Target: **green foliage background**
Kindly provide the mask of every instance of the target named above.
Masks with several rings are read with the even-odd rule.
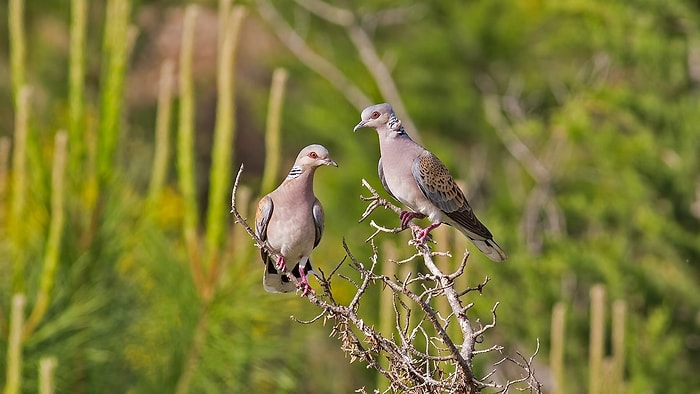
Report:
[[[700,8],[693,1],[536,1],[496,0],[424,2],[368,0],[336,3],[362,16],[397,7],[410,7],[399,23],[367,29],[390,71],[422,139],[468,187],[469,200],[509,255],[508,263],[494,264],[475,253],[471,258],[467,282],[475,285],[487,275],[493,280],[476,302],[475,316],[488,318],[493,303],[500,301],[498,326],[484,342],[533,353],[537,337],[543,343],[535,371],[547,387],[551,308],[559,300],[567,304],[565,362],[566,392],[584,392],[588,380],[589,288],[598,282],[606,285],[608,300],[627,301],[624,374],[627,392],[682,393],[700,388],[700,195]],[[56,356],[55,385],[58,392],[167,392],[182,389],[183,376],[191,374],[185,389],[194,392],[347,392],[376,385],[374,373],[347,361],[322,324],[304,326],[290,321],[289,315],[312,318],[316,310],[297,297],[266,294],[260,284],[261,268],[252,243],[233,226],[227,209],[218,214],[227,226],[226,240],[221,240],[221,270],[210,299],[203,299],[194,282],[182,229],[185,206],[176,169],[178,116],[172,115],[170,161],[166,185],[154,203],[147,200],[153,157],[157,77],[165,56],[177,60],[185,1],[134,1],[127,17],[139,29],[125,70],[110,70],[102,39],[106,9],[104,2],[88,2],[83,114],[80,120],[82,141],[69,138],[68,148],[116,137],[113,156],[96,156],[107,168],[92,185],[89,155],[71,155],[65,180],[65,218],[50,303],[36,330],[23,341],[22,392],[37,391],[39,358]],[[343,258],[342,237],[357,256],[370,257],[364,240],[372,230],[356,221],[362,212],[360,178],[376,185],[377,137],[366,131],[351,133],[360,112],[323,77],[310,70],[281,44],[250,1],[242,28],[236,69],[235,110],[236,134],[229,171],[232,177],[241,162],[247,165],[243,181],[255,204],[263,171],[265,118],[272,71],[281,65],[290,72],[282,111],[282,175],[300,148],[310,143],[324,143],[341,168],[319,170],[315,187],[327,213],[327,229],[313,261],[327,272]],[[12,193],[17,177],[10,162],[5,194],[0,195],[0,380],[5,383],[12,294],[27,294],[27,316],[37,302],[51,217],[53,141],[56,129],[71,127],[68,96],[70,5],[67,1],[50,3],[28,0],[24,12],[26,47],[25,80],[32,89],[28,128],[25,212],[20,223],[11,222]],[[205,226],[216,102],[216,32],[198,27],[195,49],[195,173],[202,235]],[[341,28],[331,25],[292,2],[273,3],[315,50],[329,59],[377,103],[386,100]],[[0,40],[0,136],[12,138],[16,114],[9,40]],[[549,168],[546,185],[534,177],[508,148],[507,129]],[[201,2],[199,19],[216,22],[217,3]],[[0,5],[0,36],[9,37],[9,4]],[[377,322],[376,293],[362,307],[369,321]],[[102,123],[109,111],[117,111],[118,123],[111,135]],[[535,190],[545,190],[544,205],[531,204]],[[378,215],[377,221],[395,225],[396,217]],[[21,280],[13,279],[13,264],[21,266]],[[350,288],[338,287],[339,298],[350,297]],[[109,91],[107,75],[117,76],[114,89]]]

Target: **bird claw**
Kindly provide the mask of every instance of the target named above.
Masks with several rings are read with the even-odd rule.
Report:
[[[409,223],[412,219],[417,218],[421,219],[426,217],[424,214],[411,211],[407,211],[403,210],[405,211],[401,211],[399,215],[401,223],[401,227],[402,229],[406,229],[407,228]]]
[[[299,282],[297,286],[298,289],[302,290],[302,292],[301,297],[305,297],[310,293],[308,292],[314,293],[314,292],[313,288],[309,285],[307,277],[305,273],[304,272],[304,267],[299,267],[300,278]]]
[[[301,296],[302,297],[304,297],[311,293],[313,294],[314,292],[313,288],[307,282],[301,283],[301,281],[297,287],[297,288],[302,291]]]
[[[284,259],[284,257],[280,256],[277,259],[276,267],[279,271],[284,272],[286,271],[286,263]]]
[[[424,244],[429,235],[431,231],[441,225],[441,222],[436,222],[438,223],[433,223],[426,227],[422,229],[417,231],[414,239],[416,240],[417,244]]]
[[[309,285],[308,281],[306,278],[306,276],[302,276],[302,277],[297,286],[297,289],[302,291],[301,296],[301,297],[305,297],[306,296],[310,293],[314,293],[314,292],[313,288]]]
[[[421,229],[423,230],[418,231],[415,238],[418,244],[424,244],[426,239],[428,235],[428,232],[425,231],[425,229]]]

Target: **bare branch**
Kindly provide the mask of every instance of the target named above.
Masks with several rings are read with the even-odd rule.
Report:
[[[468,250],[465,250],[464,256],[460,263],[460,264],[458,268],[455,272],[447,276],[447,277],[450,281],[454,281],[458,277],[462,276],[465,271],[467,264],[468,258],[470,254]],[[461,296],[461,293],[458,294]]]
[[[498,352],[503,356],[503,346],[493,345],[485,349],[475,350],[475,344],[482,342],[486,332],[496,326],[496,303],[492,310],[492,322],[485,325],[470,322],[466,313],[474,303],[463,304],[459,298],[475,290],[482,291],[489,278],[475,287],[457,292],[454,280],[464,273],[469,255],[466,251],[457,271],[448,275],[440,271],[433,260],[433,256],[450,254],[446,252],[433,252],[425,243],[415,244],[416,254],[399,262],[388,261],[383,264],[397,264],[421,257],[428,273],[408,273],[403,280],[378,273],[379,252],[374,241],[370,236],[372,251],[369,263],[363,263],[351,251],[343,238],[343,247],[350,266],[359,276],[359,280],[339,272],[346,258],[336,265],[328,278],[319,269],[322,292],[308,294],[307,299],[321,310],[312,318],[307,320],[290,317],[299,324],[312,324],[322,320],[324,324],[332,322],[331,335],[341,340],[341,348],[349,357],[351,362],[358,360],[377,371],[390,381],[390,391],[429,393],[440,392],[476,393],[487,387],[503,392],[512,387],[520,390],[525,383],[533,392],[540,389],[532,370],[533,356],[527,359],[518,353],[518,357],[502,356],[492,371],[482,378],[475,377],[472,360],[475,355]],[[359,306],[368,290],[373,285],[381,285],[383,290],[393,292],[393,309],[397,331],[381,333],[359,315]],[[331,279],[335,275],[355,286],[355,293],[348,305],[342,305],[334,299],[331,289]],[[257,237],[235,206],[235,195],[242,170],[242,165],[235,180],[232,196],[232,211],[238,224],[243,225],[257,246],[274,256],[274,251]],[[489,381],[503,362],[513,363],[525,371],[519,378],[501,383]],[[363,183],[372,196],[362,198],[375,208],[380,207],[399,213],[400,209],[379,196],[364,179]],[[450,310],[447,316],[440,314],[431,304],[442,296],[448,300]],[[449,335],[447,327],[454,322],[460,327],[462,344]],[[386,228],[371,221],[370,225],[380,233],[395,233],[394,229]],[[410,227],[421,228],[411,222]],[[358,392],[367,392],[363,387]],[[388,364],[381,364],[384,358]]]
[[[296,0],[297,3],[310,12],[333,24],[346,27],[355,23],[355,16],[353,12],[340,8],[318,0]]]
[[[496,310],[498,306],[501,303],[497,302],[496,302],[491,311],[492,315],[492,321],[491,323],[484,326],[478,330],[477,330],[472,334],[475,341],[479,336],[480,336],[484,334],[487,330],[496,326]]]
[[[349,102],[355,107],[360,110],[372,104],[372,101],[351,81],[341,71],[325,58],[312,50],[301,36],[288,24],[271,3],[266,0],[256,0],[258,10],[260,15],[269,25],[283,44],[300,60],[308,67],[327,80],[340,92],[344,95]]]
[[[400,215],[401,209],[385,199],[380,197],[376,190],[363,178],[361,181],[363,187],[369,190],[372,196],[367,197],[363,196],[359,197],[364,201],[369,201],[370,203],[359,221],[361,222],[367,218],[375,209],[379,207],[390,210]],[[414,233],[423,229],[420,226],[411,221],[407,225]]]
[[[409,23],[422,17],[428,10],[424,3],[417,3],[406,6],[400,6],[393,8],[378,11],[372,14],[367,14],[362,16],[361,21],[362,26],[371,30],[379,26],[383,27],[387,26],[405,24]]]
[[[343,258],[336,266],[331,272],[328,278],[328,282],[329,281],[343,264],[345,261],[347,256],[344,256]],[[345,240],[342,241],[345,242]]]
[[[468,293],[474,291],[478,291],[481,295],[483,291],[483,289],[490,280],[491,279],[487,276],[482,283],[474,287],[470,287],[459,293],[458,294],[460,297]]]
[[[375,80],[383,96],[392,106],[395,111],[402,120],[402,122],[411,135],[413,139],[420,143],[421,139],[419,130],[413,122],[406,109],[397,87],[388,69],[377,53],[376,49],[370,38],[361,26],[356,24],[346,27],[346,31],[350,39],[355,46],[362,61]]]
[[[475,350],[473,353],[474,355],[487,353],[497,351],[499,352],[503,350],[503,346],[499,345],[494,345],[488,348],[479,350]],[[489,376],[488,374],[485,378],[482,378],[482,380]]]
[[[541,385],[534,375],[532,365],[534,358],[538,353],[540,348],[540,343],[538,338],[535,352],[527,359],[519,352],[516,353],[520,360],[505,356],[502,360],[494,364],[495,367],[506,361],[513,363],[527,374],[518,379],[513,380],[506,383],[499,392],[506,393],[513,386],[520,383],[527,383],[526,388],[518,388],[519,391],[528,391],[537,393],[541,393]]]
[[[381,226],[377,224],[372,220],[369,225],[373,227],[377,230],[365,240],[365,242],[369,242],[375,238],[378,234],[383,232],[386,233],[390,233],[395,234],[404,231],[400,228],[388,228]]]
[[[293,316],[289,317],[293,320],[298,323],[303,324],[312,324],[324,317],[326,316],[326,311],[323,311],[315,317],[309,320],[302,320],[298,319]]]
[[[495,95],[486,95],[484,99],[484,107],[487,119],[511,155],[517,160],[536,182],[543,184],[549,183],[550,179],[549,171],[537,158],[530,149],[517,135],[507,123],[503,117],[498,99]]]
[[[370,37],[364,29],[353,12],[327,3],[319,0],[295,0],[298,5],[329,23],[345,28],[346,34],[355,47],[362,62],[374,79],[385,100],[391,103],[398,115],[403,119],[403,123],[416,141],[421,142],[420,133],[408,113],[406,109],[398,89],[388,68],[379,55]],[[371,104],[368,98],[355,83],[351,82],[346,75],[325,58],[312,50],[306,42],[284,19],[270,2],[266,0],[256,0],[261,17],[265,19],[278,37],[297,58],[318,74],[326,79],[340,92],[359,110],[363,109]],[[373,25],[396,22],[420,9],[403,8],[390,10],[367,17],[364,21]]]

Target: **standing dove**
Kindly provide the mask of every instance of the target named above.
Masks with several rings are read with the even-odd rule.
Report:
[[[330,159],[328,150],[320,145],[309,145],[301,150],[287,177],[278,188],[262,198],[258,204],[255,222],[255,231],[258,237],[280,256],[275,260],[262,248],[261,255],[265,268],[263,279],[263,286],[266,291],[276,293],[286,293],[295,291],[295,287],[290,278],[290,274],[297,278],[303,297],[311,290],[307,277],[308,273],[316,273],[313,269],[309,258],[310,254],[320,241],[324,227],[324,214],[322,206],[313,191],[313,182],[315,170],[321,165],[331,165],[337,167],[336,163]]]
[[[458,186],[444,164],[433,154],[410,138],[389,104],[383,103],[364,108],[361,114],[361,121],[355,126],[354,131],[364,127],[376,129],[379,139],[381,157],[378,166],[379,177],[384,187],[390,195],[408,207],[411,211],[402,211],[400,215],[402,228],[406,228],[412,219],[428,217],[432,223],[417,234],[417,241],[424,242],[430,231],[444,223],[454,226],[475,244],[486,256],[495,261],[504,261],[507,257],[504,251],[496,244],[491,233],[478,219],[471,208],[463,192]]]

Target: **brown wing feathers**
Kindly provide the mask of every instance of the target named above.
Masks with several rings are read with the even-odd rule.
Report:
[[[413,166],[413,172],[420,189],[429,200],[449,217],[457,223],[463,226],[468,230],[479,236],[486,238],[492,238],[492,234],[478,219],[474,214],[463,193],[456,183],[446,167],[438,158],[431,153],[426,151],[417,158]]]

